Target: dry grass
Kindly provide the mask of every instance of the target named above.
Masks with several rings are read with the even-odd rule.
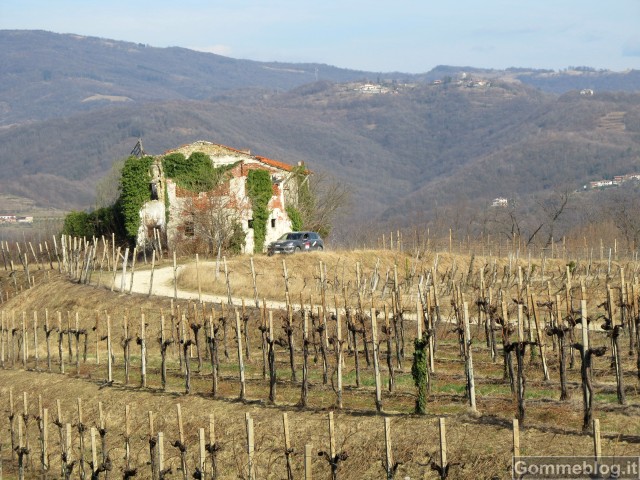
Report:
[[[362,298],[370,305],[372,300],[377,307],[383,305],[387,296],[387,303],[394,280],[394,270],[397,274],[398,282],[409,305],[414,302],[420,277],[426,279],[436,265],[439,278],[444,281],[453,273],[454,278],[468,275],[470,256],[456,254],[425,252],[414,253],[385,250],[353,250],[316,252],[293,255],[267,256],[261,255],[253,257],[259,298],[285,301],[285,287],[284,272],[285,264],[288,275],[288,287],[292,301],[298,303],[301,295],[306,304],[310,297],[318,299],[321,291],[320,282],[321,278],[320,265],[323,265],[329,296],[328,303],[333,305],[335,296],[340,306],[344,306],[344,293],[346,288],[349,305],[357,302],[357,271],[359,263]],[[215,261],[201,261],[197,268],[195,261],[189,261],[181,271],[178,281],[180,288],[197,292],[199,280],[201,291],[224,296],[228,293],[222,260],[219,265],[217,279]],[[230,288],[233,296],[253,298],[254,294],[250,262],[251,256],[238,256],[227,260]],[[472,276],[479,278],[480,269],[484,269],[486,277],[495,269],[501,279],[510,262],[503,258],[473,256]],[[565,269],[565,262],[561,260],[545,260],[545,278],[561,278]],[[517,265],[521,266],[526,272],[529,267],[529,261],[521,259],[511,263],[512,274],[510,284],[517,280]],[[541,270],[540,261],[531,261],[534,278]],[[540,288],[547,287],[538,281]]]
[[[11,386],[17,396],[27,391],[31,415],[35,413],[38,394],[51,416],[57,399],[61,399],[66,422],[75,422],[75,398],[83,398],[86,425],[96,426],[98,401],[103,401],[108,420],[107,438],[117,477],[122,466],[122,421],[125,404],[131,404],[134,412],[132,444],[133,463],[141,469],[137,478],[148,478],[147,410],[156,412],[156,429],[165,432],[167,461],[177,469],[177,450],[168,444],[177,439],[175,403],[182,405],[191,471],[197,460],[197,428],[208,426],[208,414],[215,414],[217,437],[223,447],[219,459],[222,478],[245,476],[244,413],[250,413],[255,422],[258,478],[284,478],[281,412],[289,413],[296,479],[302,476],[302,454],[305,444],[312,444],[315,452],[328,448],[327,411],[335,409],[335,395],[330,386],[322,386],[320,363],[311,365],[310,409],[302,410],[296,407],[301,387],[290,382],[287,351],[278,347],[278,406],[267,405],[268,383],[262,379],[262,353],[259,348],[259,313],[249,308],[252,358],[247,367],[249,403],[236,402],[239,390],[233,328],[229,330],[230,359],[221,358],[220,399],[210,399],[210,370],[206,360],[201,374],[192,379],[192,395],[183,395],[184,383],[173,346],[170,352],[169,391],[160,390],[158,337],[161,312],[165,314],[169,336],[171,303],[169,299],[112,293],[105,289],[72,284],[56,275],[44,282],[42,272],[37,272],[37,287],[24,291],[2,305],[5,321],[20,325],[23,310],[29,322],[36,311],[41,325],[47,308],[52,323],[60,310],[65,329],[68,311],[73,323],[78,311],[81,327],[90,331],[89,361],[80,364],[80,375],[75,375],[75,362],[67,365],[67,374],[36,372],[32,357],[25,372],[19,362],[11,369],[0,370],[0,410],[7,410],[7,392]],[[508,388],[502,381],[501,363],[491,363],[481,330],[474,329],[474,357],[479,415],[469,414],[464,396],[464,371],[454,333],[444,324],[439,331],[439,345],[433,391],[429,398],[427,417],[412,416],[414,390],[409,371],[411,354],[408,350],[403,372],[398,373],[396,393],[383,392],[384,411],[392,418],[393,449],[396,461],[401,462],[396,478],[438,478],[427,464],[430,456],[437,458],[437,417],[446,416],[450,462],[460,463],[453,468],[450,479],[508,478],[511,452],[511,419],[517,410]],[[383,280],[395,264],[410,296],[417,282],[415,277],[433,267],[434,254],[417,257],[388,251],[356,251],[255,258],[260,297],[283,298],[282,262],[284,258],[291,278],[290,289],[296,301],[300,292],[318,298],[319,261],[326,263],[330,297],[347,287],[350,305],[355,305],[355,264],[360,261],[363,276],[369,279],[377,264]],[[588,455],[592,450],[592,439],[580,433],[582,409],[577,368],[569,372],[572,401],[559,402],[555,353],[548,352],[553,381],[544,383],[537,360],[527,366],[527,421],[520,435],[523,455]],[[381,464],[384,457],[383,420],[374,410],[372,368],[362,368],[362,388],[354,389],[353,356],[345,356],[344,411],[336,413],[338,450],[350,454],[340,471],[340,479],[385,478]],[[604,455],[636,455],[640,441],[636,419],[640,413],[640,399],[633,361],[624,351],[628,406],[617,406],[613,376],[606,357],[595,360],[596,414],[602,423]],[[130,385],[124,385],[121,338],[124,315],[128,315],[134,339],[139,332],[140,312],[144,312],[148,325],[149,389],[138,389],[139,348],[132,342],[132,375]],[[104,341],[100,343],[101,363],[96,366],[95,341],[105,333],[105,311],[111,316],[114,339],[115,386],[100,389],[105,377]],[[233,296],[253,297],[248,256],[229,259]],[[457,282],[468,270],[468,257],[441,255],[438,261],[443,290],[454,261],[458,268]],[[15,464],[8,462],[7,414],[0,414],[0,429],[5,478],[13,478]],[[224,281],[212,282],[212,265],[202,266],[200,274],[204,290],[226,294]],[[585,278],[593,308],[600,300],[605,279],[592,276]],[[187,301],[175,304],[190,322],[202,322],[202,311]],[[548,263],[553,290],[561,287],[564,262]],[[314,457],[314,478],[330,478],[327,461]],[[49,431],[53,465],[57,473],[57,430]],[[184,273],[180,283],[196,288],[193,263]],[[33,450],[38,452],[35,421],[30,420],[29,437]],[[471,302],[478,294],[473,280],[464,293]],[[40,337],[40,370],[45,368],[46,349]],[[546,292],[546,281],[533,281],[535,293]],[[482,264],[493,265],[493,259],[476,259],[475,275]],[[10,278],[0,276],[3,290],[14,288]],[[594,332],[594,344],[607,344],[607,338]],[[373,296],[382,303],[386,301],[379,286]],[[53,341],[54,368],[57,372],[57,343]],[[281,332],[281,314],[276,314],[276,332]],[[509,261],[495,259],[500,271]],[[99,311],[99,330],[93,331]],[[386,364],[383,359],[383,381],[386,377]],[[513,294],[513,277],[507,286]],[[442,305],[448,304],[449,297],[443,296]],[[301,342],[296,328],[297,346]]]

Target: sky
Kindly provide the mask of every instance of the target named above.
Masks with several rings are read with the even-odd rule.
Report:
[[[364,0],[159,0],[0,0],[0,29],[35,29],[136,42],[158,47],[178,46],[243,59],[266,61],[323,63],[340,67],[375,72],[425,73],[438,65],[446,65],[501,69],[513,67],[561,70],[571,66],[582,66],[619,71],[640,68],[640,0],[396,0],[392,1]]]

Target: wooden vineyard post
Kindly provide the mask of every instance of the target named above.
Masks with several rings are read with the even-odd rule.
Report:
[[[308,319],[308,314],[306,309],[303,309],[303,357],[302,376],[301,395],[300,404],[303,408],[307,406],[308,398],[308,362],[309,352]]]
[[[256,274],[253,257],[251,255],[250,260],[251,272],[254,297],[255,306],[257,309],[260,308],[259,301],[258,292],[257,287]]]
[[[441,479],[446,479],[448,471],[447,450],[446,430],[445,419],[444,417],[439,417],[439,429],[440,451],[440,469]]]
[[[329,437],[330,447],[329,452],[331,459],[334,459],[336,455],[335,427],[334,419],[334,415],[332,411],[328,412],[329,430]]]
[[[295,352],[293,332],[293,322],[292,307],[290,303],[287,307],[287,318],[284,327],[287,335],[289,354],[289,360],[291,372],[291,379],[292,383],[296,383],[297,379],[295,365]]]
[[[388,389],[390,393],[393,392],[395,383],[393,363],[392,346],[392,338],[387,303],[384,306],[385,331],[386,345],[386,358],[389,375],[388,384]],[[421,339],[421,336],[417,337]]]
[[[37,311],[34,310],[33,315],[33,327],[34,335],[33,333],[34,345],[34,350],[35,370],[39,370],[39,364],[38,341],[38,324]]]
[[[128,247],[126,248],[125,249],[125,253],[123,257],[122,256],[123,261],[122,262],[121,281],[120,292],[124,293],[126,290],[125,291],[126,285],[126,270],[128,262],[129,252],[129,247]]]
[[[246,311],[244,298],[242,298],[241,314],[241,318],[243,323],[244,336],[245,342],[245,355],[248,363],[252,362],[250,361],[250,348],[249,325],[249,316]]]
[[[130,447],[131,428],[130,426],[131,422],[130,404],[125,404],[125,411],[124,434],[123,436],[124,440],[124,449],[125,471],[130,471],[131,445]]]
[[[587,431],[592,428],[593,408],[593,400],[594,394],[591,379],[592,356],[603,356],[606,352],[606,347],[592,348],[589,347],[589,340],[587,316],[587,304],[586,300],[581,300],[582,329],[582,344],[574,343],[572,347],[579,351],[581,358],[581,375],[583,399],[583,431]]]
[[[111,330],[111,319],[109,315],[106,315],[107,321],[107,382],[109,385],[113,383],[113,377],[112,366],[113,360],[112,353]]]
[[[91,459],[90,466],[91,472],[90,479],[99,478],[99,472],[97,458],[96,432],[96,428],[92,426],[90,429],[90,437]]]
[[[48,409],[44,408],[41,415],[39,420],[41,435],[41,460],[43,476],[46,477],[46,473],[49,469],[48,439]]]
[[[378,355],[378,347],[377,322],[375,309],[371,308],[370,312],[371,316],[372,337],[373,345],[373,357],[375,380],[375,396],[376,412],[382,412],[381,384]]]
[[[214,399],[217,394],[218,386],[218,340],[216,336],[219,327],[214,327],[214,317],[215,311],[212,305],[212,313],[209,317],[209,332],[208,341],[210,352],[210,357],[212,372],[212,395]]]
[[[421,306],[420,299],[416,299],[416,315],[417,327],[416,338],[422,338],[423,316],[423,312]]]
[[[25,480],[25,472],[27,460],[25,457],[30,453],[27,445],[23,440],[23,436],[22,423],[18,422],[18,444],[17,448],[18,462],[18,476],[19,480]]]
[[[291,461],[291,456],[294,451],[291,447],[288,420],[288,416],[286,412],[283,412],[283,430],[284,434],[285,454],[287,473],[287,480],[293,480],[293,473]]]
[[[513,450],[513,457],[520,457],[520,446],[519,425],[519,421],[516,417],[512,421],[512,428]]]
[[[84,437],[84,433],[86,428],[83,423],[82,406],[81,398],[77,398],[77,407],[78,419],[76,427],[78,431],[79,437],[79,462],[80,476],[82,480],[84,480],[86,476],[84,458],[85,452]]]
[[[235,314],[236,320],[237,351],[238,355],[239,374],[240,380],[240,400],[245,402],[246,398],[245,371],[243,360],[242,343],[242,338],[240,322],[240,314],[236,308]]]
[[[177,294],[177,268],[176,253],[174,249],[173,254],[173,277],[174,295],[174,299],[176,302],[178,297]]]
[[[14,406],[13,387],[10,387],[9,392],[9,408],[8,415],[10,432],[11,446],[11,457],[13,461],[15,459],[16,439],[15,426],[14,421],[15,415]]]
[[[384,421],[384,426],[385,448],[385,455],[386,459],[385,466],[387,476],[387,480],[393,480],[396,471],[399,464],[394,463],[393,456],[391,440],[390,418],[385,416]]]
[[[275,341],[273,331],[273,312],[269,309],[268,316],[268,325],[266,341],[268,346],[268,354],[267,352],[269,371],[269,401],[275,404],[276,398],[276,394],[277,376],[275,360]]]
[[[188,480],[189,474],[187,464],[187,447],[185,443],[184,434],[183,424],[181,412],[181,405],[177,403],[176,407],[179,438],[173,445],[180,450],[181,466],[184,480]]]
[[[196,272],[196,276],[198,292],[198,302],[202,304],[202,294],[200,278],[199,269],[199,257],[198,253],[195,254]]]
[[[62,419],[61,406],[60,400],[56,398],[56,408],[57,418],[53,423],[57,426],[59,434],[59,443],[61,451],[61,478],[65,478],[66,465],[65,446],[65,432],[64,430],[65,426]]]
[[[22,313],[22,320],[21,324],[22,330],[22,357],[23,369],[27,371],[28,351],[28,346],[26,326],[26,313],[24,310]]]
[[[64,478],[67,480],[71,478],[71,474],[76,462],[72,460],[72,426],[70,423],[66,423],[65,428],[64,440],[63,463],[63,470]]]
[[[28,451],[30,447],[28,437],[28,426],[29,416],[28,409],[27,392],[23,392],[23,407],[22,422],[19,421],[19,426],[24,425],[24,441],[19,445],[26,448],[27,450],[24,455],[29,455],[30,452]]]
[[[182,316],[181,325],[183,329],[181,334],[183,338],[182,338],[180,342],[182,346],[184,363],[185,383],[185,394],[189,394],[191,387],[191,369],[190,362],[191,356],[189,350],[193,342],[190,338],[185,338],[184,326],[187,322],[184,314]]]
[[[158,462],[157,464],[158,478],[163,478],[165,474],[164,463],[164,436],[163,432],[158,432],[157,436]]]
[[[313,449],[311,444],[305,444],[304,459],[304,480],[313,480],[312,469]]]
[[[95,342],[95,364],[98,365],[100,364],[100,343],[101,339],[100,332],[100,314],[99,310],[96,310],[96,319],[94,329],[96,339]]]
[[[140,337],[138,340],[141,350],[141,387],[145,389],[147,385],[146,364],[147,359],[146,344],[146,328],[145,317],[144,313],[141,313],[141,320]]]
[[[465,355],[466,365],[467,387],[469,398],[470,406],[473,412],[477,412],[476,401],[474,372],[471,345],[471,341],[469,321],[468,305],[465,301],[463,305],[464,310],[463,314],[464,328]]]
[[[249,413],[245,413],[245,418],[246,429],[247,439],[248,477],[248,480],[256,480],[256,475],[254,461],[254,428],[253,419],[251,418]]]
[[[153,282],[155,267],[156,250],[154,249],[152,252],[152,258],[150,275],[148,296],[150,297],[152,295],[153,287]]]
[[[128,292],[128,294],[131,294],[133,286],[134,281],[134,277],[135,267],[137,255],[137,247],[135,247],[132,254],[132,262],[131,267],[130,282]]]
[[[536,304],[535,299],[533,295],[531,295],[532,315],[533,313],[534,324],[536,329],[537,341],[539,348],[542,363],[544,379],[546,381],[550,381],[549,373],[547,365],[546,356],[546,350],[545,346],[543,333],[540,328],[538,317]]]
[[[348,456],[347,452],[337,453],[336,448],[335,431],[333,411],[328,412],[329,428],[329,452],[323,451],[319,452],[319,455],[324,457],[329,463],[331,470],[331,476],[332,480],[337,480],[338,476],[338,469],[341,462],[347,460]]]
[[[327,327],[325,315],[322,312],[322,307],[318,305],[317,312],[317,318],[319,324],[317,328],[317,332],[319,333],[319,337],[320,349],[322,358],[323,370],[323,385],[326,385],[328,382],[328,370],[327,351],[328,341],[326,340],[327,332]]]
[[[228,305],[233,306],[233,300],[231,294],[231,289],[230,278],[228,269],[227,265],[226,256],[223,256],[223,264],[224,268],[226,285],[227,291],[227,297]]]
[[[336,340],[334,345],[336,353],[336,361],[337,383],[336,387],[337,403],[337,409],[343,409],[343,389],[342,382],[343,384],[342,374],[343,354],[342,325],[341,315],[338,311],[336,314]]]
[[[594,457],[596,464],[600,464],[601,459],[602,455],[601,446],[601,439],[600,424],[599,419],[593,419],[593,435],[594,453]]]
[[[206,455],[205,436],[205,429],[200,427],[198,431],[199,445],[199,464],[193,476],[195,478],[205,478]]]

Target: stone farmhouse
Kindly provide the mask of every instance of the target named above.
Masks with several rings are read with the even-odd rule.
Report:
[[[266,227],[265,247],[285,233],[291,231],[292,224],[285,207],[289,205],[297,206],[299,174],[294,173],[295,167],[281,162],[260,156],[252,155],[250,151],[239,150],[206,141],[197,141],[166,152],[162,155],[156,156],[149,172],[151,180],[150,185],[152,200],[145,203],[140,211],[141,226],[138,232],[137,245],[143,246],[158,234],[165,236],[168,247],[172,249],[180,242],[187,240],[196,234],[192,222],[194,210],[210,208],[231,217],[242,226],[245,236],[244,253],[254,253],[253,213],[251,203],[247,193],[247,178],[250,170],[259,169],[269,171],[272,184],[272,196],[268,203],[269,217]],[[162,165],[162,158],[167,155],[181,152],[187,159],[194,152],[204,153],[210,158],[214,168],[227,167],[224,179],[214,190],[207,192],[195,192],[179,187],[173,179],[165,177]],[[305,177],[307,172],[303,170]]]

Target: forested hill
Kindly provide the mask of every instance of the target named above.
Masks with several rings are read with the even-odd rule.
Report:
[[[590,181],[640,171],[640,93],[596,90],[581,95],[578,88],[559,95],[524,84],[521,77],[550,78],[549,72],[509,71],[440,67],[423,75],[381,74],[343,70],[323,65],[282,65],[238,60],[176,48],[162,49],[121,42],[43,32],[3,32],[0,40],[0,190],[60,208],[92,208],[96,181],[106,174],[114,160],[126,157],[140,136],[148,153],[158,154],[172,147],[197,140],[207,140],[291,163],[303,160],[317,173],[329,172],[353,188],[353,202],[343,225],[407,225],[436,216],[439,209],[465,202],[481,208],[500,196],[515,198],[523,205],[560,189],[578,189]],[[583,78],[605,73],[588,71],[570,77]],[[632,83],[634,72],[629,72],[623,75]]]
[[[0,125],[65,116],[81,111],[95,110],[110,104],[178,99],[206,99],[229,90],[255,87],[278,91],[284,91],[303,84],[315,81],[316,77],[336,82],[342,82],[367,77],[373,74],[318,64],[295,64],[259,62],[237,59],[175,47],[171,48],[157,48],[146,45],[98,38],[38,31],[18,31],[0,30]]]

